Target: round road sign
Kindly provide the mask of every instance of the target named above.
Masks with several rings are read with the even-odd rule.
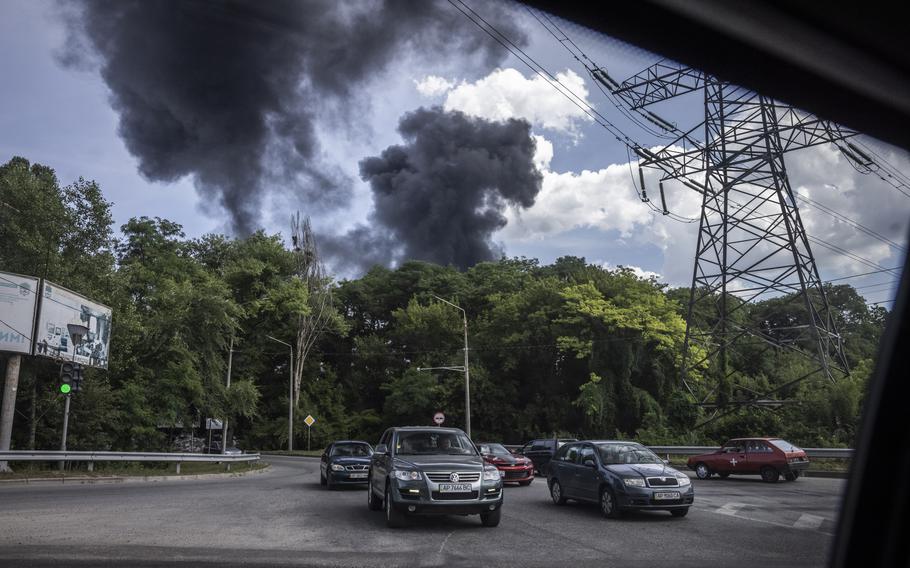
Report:
[[[438,412],[434,414],[433,419],[434,423],[438,426],[440,426],[444,423],[445,417],[443,413],[442,412]]]

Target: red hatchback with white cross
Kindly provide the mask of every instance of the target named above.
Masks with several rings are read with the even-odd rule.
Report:
[[[715,474],[725,478],[732,474],[737,475],[760,475],[765,482],[774,483],[782,476],[788,481],[795,481],[808,467],[809,461],[805,451],[780,438],[739,438],[730,440],[715,452],[693,456],[688,459],[688,467],[696,472],[698,479],[706,479]]]

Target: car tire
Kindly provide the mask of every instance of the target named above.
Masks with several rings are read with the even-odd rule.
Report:
[[[528,480],[526,481],[522,481],[518,482],[520,486],[529,486],[532,482],[532,480]]]
[[[326,483],[325,485],[328,490],[332,490],[335,489],[335,485],[333,484],[331,479],[331,475],[327,475],[326,478]]]
[[[368,481],[368,509],[372,511],[378,511],[382,510],[383,505],[382,501],[377,498],[374,493],[372,485],[372,481]]]
[[[791,482],[796,480],[798,476],[795,472],[788,472],[784,474],[784,477],[786,481],[791,481]]]
[[[550,484],[550,490],[551,498],[556,505],[564,505],[566,502],[566,498],[563,493],[560,482],[554,479]]]
[[[480,516],[481,522],[484,527],[496,527],[500,524],[501,516],[501,507],[492,511],[481,513]]]
[[[327,480],[325,475],[321,472],[320,473],[320,485],[325,486],[327,485]]]
[[[695,467],[695,472],[697,477],[702,480],[710,478],[711,472],[707,465],[703,462],[699,462]]]
[[[684,517],[688,514],[689,508],[690,507],[684,507],[686,508],[672,509],[671,508],[670,512],[673,517]]]
[[[385,511],[387,528],[400,528],[404,526],[406,521],[404,513],[397,510],[393,505],[393,501],[391,497],[391,485],[387,483],[383,503]]]
[[[761,469],[761,476],[763,480],[768,483],[775,483],[779,480],[780,474],[778,470],[770,466],[766,466]]]
[[[612,519],[619,518],[622,514],[612,490],[606,486],[601,489],[599,501],[601,512],[604,517]]]

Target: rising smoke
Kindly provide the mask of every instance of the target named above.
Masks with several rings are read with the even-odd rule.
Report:
[[[346,205],[351,196],[349,183],[338,169],[321,161],[314,120],[327,108],[349,107],[359,87],[384,70],[392,60],[405,54],[432,59],[455,56],[478,59],[488,68],[503,60],[505,50],[475,30],[463,16],[444,2],[393,0],[368,2],[328,0],[239,0],[220,2],[197,0],[84,0],[77,4],[61,4],[72,33],[62,58],[65,64],[95,61],[110,91],[111,103],[120,116],[119,133],[131,153],[138,159],[140,172],[149,180],[170,181],[191,175],[198,191],[213,205],[226,209],[234,233],[246,234],[258,227],[263,194],[273,190],[287,191],[310,213]],[[510,24],[502,5],[485,6],[498,27],[522,43],[525,36]]]
[[[447,112],[439,108],[421,109],[403,116],[398,129],[406,143],[388,147],[378,156],[365,159],[360,163],[361,177],[370,183],[375,205],[372,228],[358,227],[344,238],[347,250],[334,239],[329,242],[329,252],[356,260],[362,269],[374,263],[387,264],[394,258],[424,260],[465,269],[481,261],[494,259],[498,251],[491,242],[492,234],[506,225],[503,209],[509,204],[530,208],[541,186],[542,176],[534,164],[535,143],[528,122],[514,119],[500,122],[471,117],[457,111]]]

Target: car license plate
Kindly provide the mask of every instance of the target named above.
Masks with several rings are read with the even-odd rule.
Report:
[[[471,492],[472,490],[471,484],[463,484],[445,483],[439,485],[439,492],[444,493],[450,493]]]
[[[680,499],[680,492],[654,492],[654,500],[676,500]]]
[[[348,476],[352,479],[363,479],[367,478],[367,473],[352,473]]]

